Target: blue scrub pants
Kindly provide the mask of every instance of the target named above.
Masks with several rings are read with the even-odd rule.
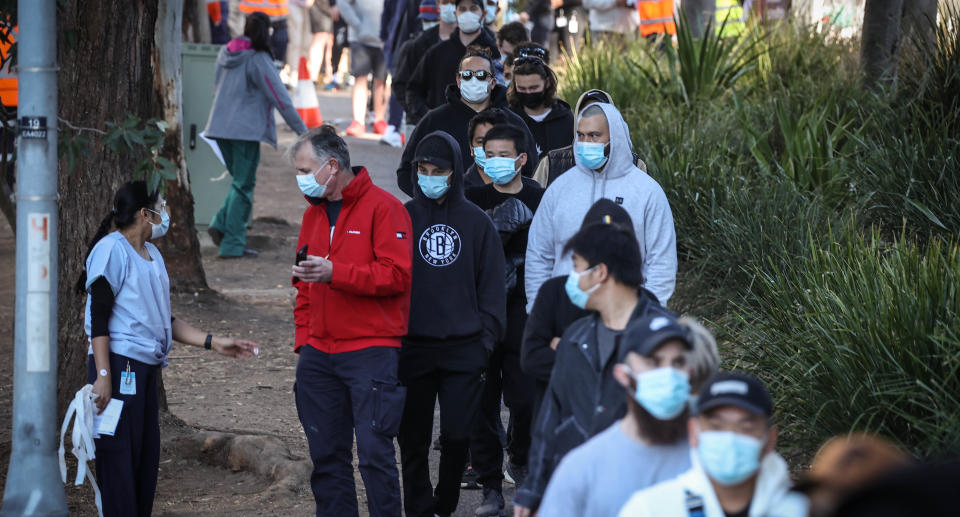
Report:
[[[352,463],[352,449],[354,432],[356,436],[359,470],[366,488],[370,517],[401,517],[401,500],[394,439],[398,432],[405,399],[405,389],[399,385],[397,375],[399,348],[373,347],[356,351],[330,354],[318,350],[309,345],[300,347],[294,390],[297,412],[307,438],[310,455],[314,466],[311,478],[311,486],[315,499],[317,516],[348,517],[359,515]]]
[[[106,436],[95,440],[95,454],[96,478],[102,494],[103,517],[146,517],[151,515],[157,485],[160,447],[158,384],[161,366],[144,363],[110,352],[110,362],[113,398],[125,401],[114,437]],[[120,394],[121,373],[125,371],[128,363],[135,374],[136,393],[132,395]],[[91,384],[96,380],[97,371],[93,356],[88,355],[87,379]]]

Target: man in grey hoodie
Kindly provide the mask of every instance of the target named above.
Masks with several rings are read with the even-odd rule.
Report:
[[[654,294],[665,307],[674,290],[677,267],[676,239],[672,213],[664,191],[657,182],[635,165],[628,127],[619,111],[612,104],[596,103],[585,109],[578,117],[576,140],[574,145],[575,165],[551,184],[546,191],[530,228],[526,256],[525,288],[528,295],[528,313],[542,284],[551,277],[565,275],[572,271],[572,258],[562,252],[564,245],[575,233],[589,208],[600,198],[610,199],[622,206],[631,216],[643,259],[642,274],[645,288]]]
[[[360,136],[366,132],[365,124],[368,86],[368,75],[373,75],[373,104],[375,119],[373,129],[378,134],[384,134],[388,126],[384,119],[386,111],[387,94],[385,85],[387,73],[382,41],[380,37],[380,27],[383,9],[383,0],[341,0],[335,5],[339,13],[349,27],[348,35],[350,52],[350,73],[355,79],[352,96],[354,120],[346,130],[347,135]]]

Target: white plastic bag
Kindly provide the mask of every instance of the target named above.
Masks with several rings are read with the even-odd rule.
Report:
[[[96,503],[99,515],[103,517],[101,493],[92,472],[88,467],[87,462],[95,458],[95,449],[94,438],[98,437],[94,431],[94,422],[96,414],[96,406],[93,400],[98,396],[92,392],[92,385],[88,384],[77,392],[65,415],[61,430],[59,449],[59,463],[62,481],[65,483],[67,479],[67,469],[65,459],[64,437],[69,424],[72,418],[74,419],[72,434],[73,454],[78,460],[77,473],[74,484],[78,486],[82,484],[85,477],[89,480],[94,490]]]

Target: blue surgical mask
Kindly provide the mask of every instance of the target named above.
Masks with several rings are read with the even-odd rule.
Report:
[[[161,217],[161,223],[157,224],[150,223],[152,227],[151,240],[156,239],[164,236],[167,232],[169,228],[170,224],[170,219],[166,209],[162,209],[159,213]],[[158,212],[152,211],[156,214]]]
[[[579,281],[581,277],[595,268],[590,268],[582,272],[578,272],[574,271],[569,274],[565,286],[565,290],[572,303],[576,306],[582,309],[586,309],[586,304],[590,295],[599,288],[600,284],[595,285],[586,291],[582,290],[579,286]]]
[[[449,24],[453,24],[457,22],[456,8],[456,4],[443,4],[439,6],[440,17],[442,21]]]
[[[496,185],[504,185],[510,182],[517,175],[516,164],[519,157],[514,158],[504,157],[488,157],[485,161],[484,171]]]
[[[690,396],[691,387],[689,383],[689,377],[686,372],[670,367],[665,367],[640,373],[635,376],[637,383],[634,398],[646,411],[659,420],[670,420],[680,415],[687,406],[687,402]]]
[[[429,176],[418,173],[418,183],[425,196],[431,199],[436,200],[440,198],[446,194],[451,186],[447,183],[450,176]]]
[[[476,165],[482,169],[485,169],[486,157],[485,151],[482,146],[478,146],[473,148],[474,154],[474,158]]]
[[[485,14],[484,23],[489,24],[493,23],[496,19],[498,7],[497,5],[491,5],[487,4],[485,7]]]
[[[606,163],[607,159],[605,152],[607,144],[592,142],[575,142],[575,151],[578,158],[582,165],[592,170],[596,170],[600,168]]]
[[[309,197],[320,198],[324,196],[327,186],[333,176],[332,176],[323,184],[318,183],[315,176],[322,168],[311,174],[298,174],[296,178],[299,187],[302,193]]]
[[[758,472],[763,442],[756,438],[728,431],[700,431],[698,438],[697,454],[700,462],[709,477],[721,485],[730,486],[739,484]]]

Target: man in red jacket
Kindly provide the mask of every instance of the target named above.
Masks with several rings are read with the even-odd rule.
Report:
[[[352,461],[353,434],[355,430],[360,472],[366,487],[370,516],[401,516],[401,504],[393,438],[397,435],[406,391],[398,382],[397,369],[401,337],[407,333],[410,305],[412,257],[410,217],[401,203],[392,195],[374,185],[364,167],[351,168],[347,146],[331,126],[323,126],[300,136],[291,150],[299,186],[310,204],[304,215],[297,246],[297,264],[293,268],[293,281],[298,290],[294,315],[296,327],[295,352],[299,353],[294,391],[299,418],[304,429],[314,467],[310,481],[316,503],[316,515],[358,516]]]

